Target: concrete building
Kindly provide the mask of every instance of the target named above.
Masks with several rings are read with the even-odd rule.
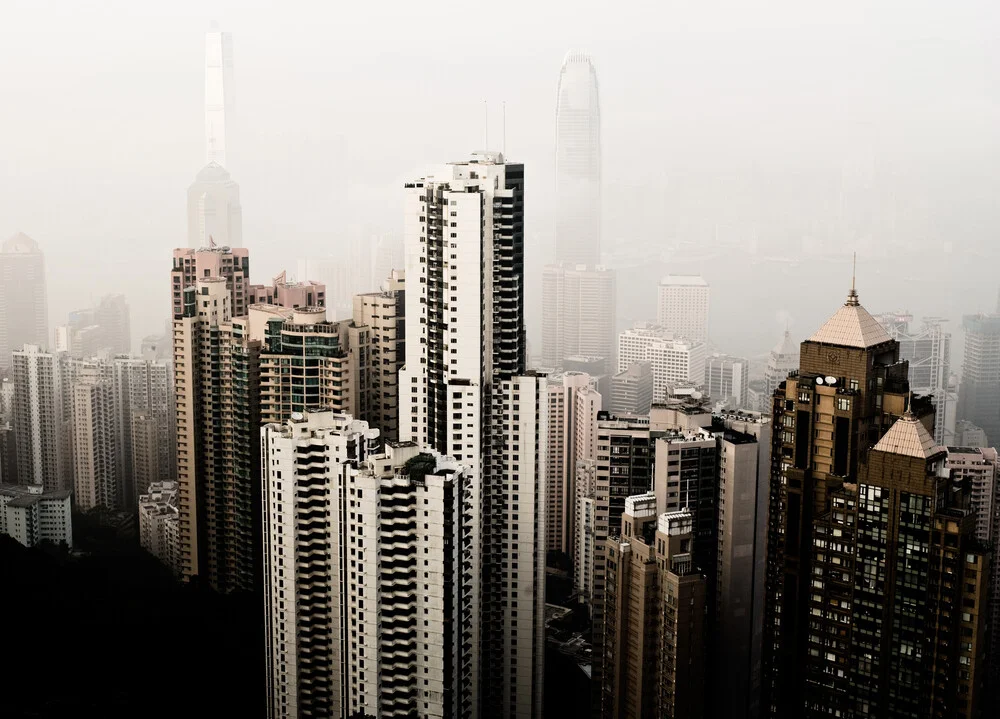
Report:
[[[117,442],[119,467],[121,472],[124,507],[130,509],[136,506],[140,495],[145,494],[150,483],[175,480],[176,476],[176,436],[172,365],[169,361],[144,359],[129,357],[117,357],[111,360],[119,435]]]
[[[129,354],[131,350],[131,329],[129,308],[123,295],[117,294],[103,297],[95,307],[78,310],[70,313],[67,324],[56,327],[55,349],[60,352],[64,352],[72,357],[81,359],[94,357],[102,353],[115,354]]]
[[[100,508],[113,511],[123,508],[123,494],[120,478],[118,443],[119,435],[113,382],[103,376],[99,367],[85,369],[78,380],[72,384],[72,451],[74,503],[79,512]]]
[[[947,320],[932,317],[923,319],[923,325],[918,329],[910,329],[914,318],[906,311],[879,314],[876,318],[900,344],[900,359],[909,362],[909,380],[912,391],[916,394],[930,397],[935,409],[935,426],[932,432],[936,442],[941,445],[954,444],[958,395],[950,386],[951,370],[951,334],[945,331],[943,325]]]
[[[602,406],[602,398],[595,388],[591,376],[582,373],[566,372],[550,376],[547,388],[548,415],[549,419],[545,494],[547,522],[546,531],[546,550],[564,553],[571,557],[575,554],[576,490],[577,463],[583,460],[593,459],[596,446],[597,418]]]
[[[601,356],[569,355],[563,359],[562,368],[563,372],[581,372],[589,375],[592,379],[598,392],[605,398],[610,396],[610,380],[611,374],[605,369],[607,365],[605,358]]]
[[[36,241],[20,232],[6,240],[0,247],[0,368],[11,367],[11,353],[25,345],[35,345],[47,350],[52,347],[49,326],[44,257]]]
[[[968,447],[986,447],[988,444],[985,432],[981,428],[966,420],[960,420],[956,423],[955,446]]]
[[[859,461],[856,488],[844,483],[829,492],[830,510],[816,516],[810,529],[810,581],[805,610],[812,618],[801,656],[805,685],[801,717],[859,715],[912,717],[983,716],[986,689],[989,564],[990,548],[976,537],[976,513],[970,506],[970,486],[949,476],[945,447],[936,447],[929,430],[908,410]]]
[[[326,307],[326,286],[322,283],[308,280],[300,281],[287,280],[287,272],[283,271],[267,285],[249,285],[249,304],[262,304],[275,305],[288,308],[297,308]]]
[[[27,345],[13,353],[14,408],[13,424],[17,448],[17,461],[20,484],[43,486],[47,492],[72,489],[72,470],[67,423],[70,417],[64,397],[63,363],[59,355],[43,351],[38,345]]]
[[[604,600],[604,651],[598,660],[602,662],[600,696],[596,715],[608,719],[640,719],[653,716],[698,719],[705,715],[705,681],[707,673],[704,642],[706,580],[692,562],[691,546],[695,532],[691,515],[686,511],[657,514],[655,497],[650,493],[626,498],[619,531],[606,540],[607,591]]]
[[[977,539],[992,549],[990,565],[990,586],[987,593],[990,598],[988,623],[990,627],[1000,627],[1000,464],[996,448],[960,447],[947,447],[946,466],[951,477],[953,485],[971,485],[971,506],[976,518],[975,534]],[[993,630],[991,634],[988,663],[990,667],[990,685],[995,688],[1000,678],[1000,632]],[[996,688],[992,700],[996,701]]]
[[[640,361],[632,364],[626,369],[613,376],[610,381],[610,404],[607,409],[612,413],[617,415],[630,414],[648,414],[654,397],[654,381],[650,362]]]
[[[710,288],[708,284],[700,275],[668,275],[660,280],[658,287],[657,308],[657,324],[665,330],[677,337],[704,344],[708,344],[708,323]]]
[[[171,271],[172,315],[176,317],[185,314],[185,288],[194,287],[199,279],[212,278],[224,278],[229,294],[230,316],[244,316],[247,312],[250,302],[249,265],[249,251],[237,246],[230,247],[218,241],[213,247],[206,242],[192,247],[175,249],[173,253],[173,266]]]
[[[860,304],[853,286],[845,304],[800,347],[800,369],[780,384],[773,401],[772,470],[770,481],[764,653],[763,711],[773,716],[807,716],[805,647],[812,630],[809,618],[813,566],[824,572],[826,559],[814,566],[814,525],[826,516],[846,517],[847,502],[856,505],[856,499],[842,498],[833,503],[833,493],[858,482],[859,466],[864,455],[905,411],[909,390],[906,361],[899,361],[899,344]]]
[[[569,52],[565,57],[560,72],[557,94],[556,117],[556,258],[558,262],[598,265],[601,261],[601,117],[596,69],[590,57],[578,52]]]
[[[22,485],[0,484],[0,533],[10,536],[26,547],[33,547],[44,541],[66,545],[70,550],[73,546],[71,492],[67,490],[45,491],[40,484]]]
[[[799,347],[791,338],[790,332],[786,329],[782,338],[770,351],[764,374],[764,387],[763,394],[766,404],[757,410],[769,415],[772,409],[771,405],[774,394],[778,387],[793,371],[797,371],[799,366]]]
[[[542,362],[547,367],[560,367],[567,370],[563,363],[567,357],[580,355],[604,358],[604,366],[599,375],[614,372],[616,343],[616,284],[614,271],[601,266],[571,265],[547,265],[543,272],[542,289],[543,329],[542,336]]]
[[[721,403],[729,410],[748,409],[749,367],[749,361],[745,358],[716,353],[706,356],[705,365],[705,378],[704,389],[713,402]]]
[[[352,404],[357,417],[368,422],[371,427],[379,430],[384,440],[393,441],[398,440],[399,410],[399,371],[404,364],[406,335],[405,316],[405,280],[403,271],[391,270],[381,290],[355,295],[351,326],[353,331],[364,332],[368,345],[365,350],[359,337],[351,343],[352,350],[358,357],[359,368],[356,382],[351,386],[355,396]]]
[[[17,450],[14,427],[15,397],[15,384],[11,377],[0,378],[0,484],[18,484],[19,480],[17,464]]]
[[[524,320],[524,170],[521,164],[507,163],[501,154],[486,151],[405,186],[406,312],[408,331],[405,366],[400,372],[400,438],[456,458],[473,477],[472,508],[483,521],[474,533],[471,561],[479,562],[482,617],[475,620],[480,658],[472,683],[481,716],[541,717],[543,693],[543,631],[547,410],[545,378],[525,373],[526,347]]]
[[[973,423],[984,431],[989,445],[1000,443],[1000,314],[984,315],[968,315],[963,318],[963,327],[965,331],[965,347],[958,407],[958,417]]]
[[[623,372],[636,362],[649,362],[653,373],[654,383],[654,402],[662,400],[668,385],[677,383],[704,386],[707,350],[703,343],[679,338],[661,327],[639,323],[635,326],[620,334],[618,341],[618,371]]]
[[[173,482],[153,482],[148,485],[147,491],[138,498],[139,535],[140,545],[174,572],[177,573],[177,541],[178,533],[177,484]]]
[[[363,422],[328,412],[309,412],[280,424],[263,427],[263,494],[268,716],[396,716],[441,717],[470,715],[474,712],[473,667],[477,658],[474,643],[476,565],[462,560],[471,551],[477,517],[471,510],[472,479],[457,462],[409,443],[386,443],[384,452],[378,452],[379,436]]]

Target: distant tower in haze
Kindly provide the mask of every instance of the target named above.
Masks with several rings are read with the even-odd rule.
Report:
[[[231,128],[235,107],[233,69],[233,47],[231,34],[222,32],[214,28],[206,34],[205,80],[206,161],[210,163],[214,162],[224,167],[228,167],[227,151],[231,149],[229,145],[231,141]]]
[[[0,367],[11,367],[11,352],[29,344],[46,348],[50,346],[44,260],[43,255],[35,241],[22,232],[5,241],[0,248]]]
[[[601,208],[601,169],[600,114],[597,75],[592,61],[587,55],[571,52],[566,55],[560,73],[557,96],[556,177],[557,181],[556,260],[560,262],[595,265],[600,263]]]
[[[194,249],[208,248],[213,245],[220,247],[242,247],[242,211],[239,194],[239,185],[232,179],[230,174],[220,163],[212,161],[202,169],[188,190],[188,247]]]

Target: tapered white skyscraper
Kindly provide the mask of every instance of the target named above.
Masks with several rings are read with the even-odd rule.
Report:
[[[231,34],[222,32],[214,28],[206,34],[205,83],[206,159],[207,163],[215,162],[227,168],[229,159],[227,153],[231,139],[230,132],[235,108],[233,70],[233,47]]]
[[[595,265],[600,263],[601,207],[601,162],[600,113],[597,74],[592,61],[587,55],[570,51],[563,62],[558,85],[556,117],[557,125],[556,151],[557,201],[556,241],[556,261],[569,263]]]

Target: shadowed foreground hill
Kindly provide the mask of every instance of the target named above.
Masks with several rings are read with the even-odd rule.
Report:
[[[0,536],[0,674],[4,688],[0,717],[166,717],[261,717],[264,704],[260,604],[253,596],[222,597],[204,589],[179,585],[156,561],[136,548],[105,546],[89,557],[71,557],[54,550],[26,549],[6,536]]]

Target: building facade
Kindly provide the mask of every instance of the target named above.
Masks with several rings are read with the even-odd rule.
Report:
[[[400,371],[400,438],[453,457],[473,476],[473,508],[480,521],[473,536],[472,556],[480,561],[482,622],[476,622],[480,658],[472,683],[481,716],[538,717],[542,712],[545,507],[546,378],[525,374],[526,348],[524,317],[524,166],[506,162],[500,153],[485,152],[446,166],[440,172],[405,185],[406,308],[407,334],[405,367]]]
[[[987,441],[983,446],[997,444],[1000,439],[1000,314],[984,315],[967,315],[962,320],[965,333],[965,348],[959,397],[958,416],[978,426],[985,432]]]
[[[542,331],[542,361],[544,366],[568,369],[563,363],[567,357],[580,355],[604,358],[603,374],[611,373],[615,369],[616,333],[616,289],[615,272],[600,266],[574,265],[547,265],[543,272],[542,290],[543,322]]]
[[[563,553],[572,557],[575,552],[574,544],[576,516],[576,475],[578,462],[594,458],[596,443],[597,417],[603,401],[590,376],[582,373],[567,372],[550,376],[547,389],[548,417],[547,459],[545,496],[547,521],[546,532],[546,550]]]
[[[47,492],[72,489],[72,468],[67,427],[69,415],[64,397],[63,362],[58,354],[46,352],[36,345],[26,345],[12,354],[14,389],[13,423],[17,449],[17,462],[20,484],[43,486]]]
[[[620,334],[618,340],[618,371],[623,372],[636,362],[648,362],[652,369],[654,384],[654,402],[662,401],[670,384],[685,384],[700,387],[704,385],[707,353],[706,346],[701,342],[676,338],[673,334],[659,326],[651,326],[640,323]]]
[[[86,511],[98,508],[114,511],[124,507],[120,468],[118,464],[119,417],[116,412],[114,385],[97,366],[83,370],[80,377],[71,386],[72,463],[74,502],[77,510]]]
[[[660,280],[658,287],[657,306],[657,324],[665,330],[677,337],[689,340],[693,342],[708,343],[708,321],[710,290],[708,283],[699,275],[668,275]]]
[[[177,539],[178,533],[177,484],[173,482],[152,482],[147,486],[147,491],[138,498],[138,521],[140,546],[158,559],[173,572],[177,572]]]
[[[64,545],[69,549],[73,548],[71,490],[45,491],[41,485],[20,485],[0,484],[0,534],[6,534],[28,548],[33,547],[44,541]]]
[[[748,409],[749,369],[749,362],[746,358],[714,353],[706,357],[705,364],[705,382],[704,389],[713,402],[722,403],[728,409],[733,410]]]
[[[44,256],[36,241],[20,232],[6,240],[0,247],[0,367],[11,367],[11,354],[25,345],[36,345],[43,349],[52,348],[49,326]]]
[[[654,398],[654,381],[650,362],[639,361],[632,364],[626,369],[613,376],[610,381],[610,403],[607,409],[614,414],[648,414]]]
[[[604,598],[604,650],[598,661],[602,661],[599,716],[607,718],[680,717],[695,719],[705,716],[705,695],[706,665],[704,647],[706,580],[692,562],[693,521],[687,511],[657,514],[655,497],[650,493],[626,498],[619,531],[606,540],[606,594]]]
[[[880,314],[876,318],[900,345],[900,358],[909,362],[909,379],[912,391],[916,394],[930,396],[935,408],[935,425],[933,433],[936,442],[941,445],[955,444],[956,415],[958,398],[950,383],[951,375],[951,334],[945,331],[943,325],[946,320],[939,318],[924,318],[922,326],[918,329],[910,329],[914,318],[907,311]]]
[[[844,305],[800,347],[800,368],[779,385],[773,400],[773,424],[769,500],[768,551],[764,640],[764,674],[762,705],[765,714],[776,717],[803,716],[806,709],[805,645],[817,619],[810,617],[810,587],[814,577],[814,526],[820,518],[846,512],[833,494],[858,481],[858,468],[865,453],[889,428],[894,420],[904,414],[908,394],[907,363],[899,359],[899,345],[860,304],[853,287]]]

